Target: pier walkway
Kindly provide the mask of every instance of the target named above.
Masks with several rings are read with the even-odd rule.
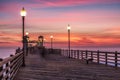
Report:
[[[94,63],[87,64],[84,62],[80,60],[65,58],[67,57],[62,56],[59,54],[49,54],[44,57],[46,58],[42,58],[38,52],[35,53],[31,54],[29,54],[26,58],[26,67],[21,67],[14,80],[120,80],[120,69],[115,69],[115,68],[103,65],[98,65]]]

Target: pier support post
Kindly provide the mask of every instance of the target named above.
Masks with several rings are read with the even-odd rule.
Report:
[[[93,52],[91,50],[91,59],[93,59]]]
[[[105,53],[105,65],[107,65],[108,64],[107,59],[108,55],[107,54],[109,53]]]
[[[97,62],[99,65],[99,49],[97,52]]]
[[[79,59],[79,50],[77,50],[77,59]]]
[[[3,66],[0,67],[0,73],[3,69]],[[0,77],[0,80],[2,80],[3,76],[2,74]],[[3,61],[2,57],[1,59],[0,57],[0,62]]]
[[[83,51],[79,51],[81,52],[81,59],[83,59]]]
[[[116,50],[115,52],[115,65],[116,69],[118,65],[117,62],[117,54],[118,54]]]
[[[88,51],[86,49],[85,57],[87,60],[88,56]]]

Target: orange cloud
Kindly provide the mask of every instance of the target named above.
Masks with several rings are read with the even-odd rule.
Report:
[[[21,41],[21,35],[19,34],[9,33],[1,32],[0,35],[0,44],[1,42],[0,46],[16,46],[20,45]]]
[[[83,33],[85,34],[81,33],[71,33],[71,47],[77,46],[75,47],[86,46],[118,46],[120,43],[120,37],[115,37],[111,35],[105,34],[105,32],[103,36],[103,34],[89,34]],[[46,40],[45,43],[48,47],[50,47],[50,43],[51,41],[50,36],[53,35],[54,48],[55,46],[60,47],[60,46],[67,47],[68,45],[68,37],[67,33],[30,33],[29,36],[30,36],[30,40],[38,40],[38,36],[43,35]],[[14,46],[18,45],[17,46],[21,45],[21,39],[22,41],[21,34],[0,33],[0,44],[1,42],[0,46],[10,46],[10,45]]]
[[[109,36],[105,38],[105,36],[100,34],[95,34],[97,35],[93,34],[95,35],[91,34],[93,35],[89,34],[75,33],[71,33],[71,46],[110,46],[108,45],[113,46],[118,46],[119,43],[120,45],[120,39],[116,37],[112,36]],[[54,45],[55,46],[67,46],[68,44],[68,37],[67,33],[44,33],[46,34],[42,33],[46,39],[46,45],[50,46],[50,40],[51,42],[50,38],[50,34],[51,35],[55,36],[53,37]],[[37,39],[37,35],[38,36],[40,35],[36,34],[36,38],[34,33],[30,35],[32,36],[30,37],[35,36],[33,37]]]

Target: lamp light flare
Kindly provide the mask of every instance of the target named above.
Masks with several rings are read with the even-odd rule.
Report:
[[[71,30],[69,23],[67,27],[68,31],[68,47],[69,57],[70,59],[70,28]]]
[[[26,31],[26,35],[29,35],[28,31],[27,33]]]
[[[46,41],[46,39],[43,40]]]
[[[50,38],[53,38],[53,36],[50,36]]]
[[[25,7],[23,7],[20,13],[21,16],[26,16],[26,14],[27,14],[25,9],[23,8]]]
[[[67,29],[70,30],[71,28],[69,24],[68,23]]]

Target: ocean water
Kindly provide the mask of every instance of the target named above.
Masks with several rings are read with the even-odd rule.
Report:
[[[72,48],[70,49],[77,50],[87,50],[98,51],[96,50],[105,51],[109,51],[107,52],[111,51],[109,52],[115,52],[116,51],[120,52],[120,48],[118,47],[81,47],[79,48]],[[0,47],[0,58],[5,58],[10,56],[10,54],[13,54],[14,55],[17,48],[18,47]],[[67,49],[69,48],[65,48],[63,49]]]
[[[85,50],[98,51],[96,50],[104,51],[113,52],[117,51],[120,52],[120,48],[118,47],[112,47],[114,48],[110,47],[103,47],[105,48],[101,47],[82,47],[78,48],[70,48],[73,50]],[[14,55],[16,51],[17,47],[0,47],[0,58],[4,58],[2,59],[9,57],[12,53]],[[119,65],[118,65],[120,68],[120,60],[118,61]],[[113,65],[114,67],[114,64],[109,64],[108,62],[109,65]],[[63,49],[67,49],[69,48],[65,48]],[[103,64],[105,63],[99,62]],[[119,59],[120,59],[120,58],[119,57]]]
[[[102,51],[113,52],[117,51],[120,52],[120,47],[80,47],[78,48],[71,48],[71,50],[85,50],[98,51],[96,50]],[[62,48],[65,49],[69,49],[67,48]]]
[[[14,55],[17,48],[15,47],[0,47],[0,58],[4,58],[2,59],[9,57],[12,53]]]

